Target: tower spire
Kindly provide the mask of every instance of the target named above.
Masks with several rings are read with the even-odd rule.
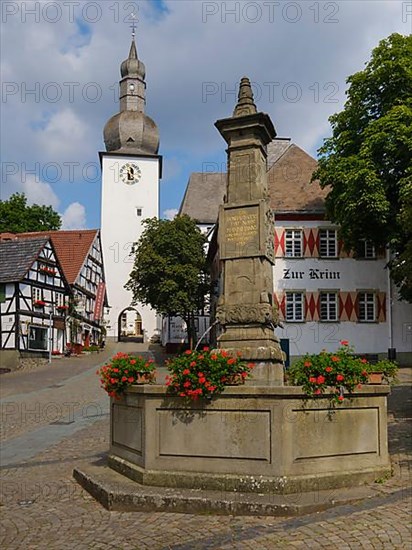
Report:
[[[240,83],[238,97],[238,102],[233,113],[233,116],[236,117],[248,115],[257,113],[257,109],[254,100],[253,93],[249,78],[243,77]]]

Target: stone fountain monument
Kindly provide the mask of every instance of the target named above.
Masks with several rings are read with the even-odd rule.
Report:
[[[276,136],[269,115],[257,112],[248,78],[243,78],[240,85],[239,100],[232,117],[218,121],[216,125],[228,144],[229,173],[226,199],[220,210],[218,231],[223,285],[217,315],[223,328],[218,347],[242,353],[243,357],[256,363],[254,380],[251,385],[226,387],[224,392],[211,401],[201,400],[189,404],[184,398],[168,395],[166,385],[132,385],[119,400],[110,400],[110,448],[106,465],[99,463],[75,469],[74,478],[110,510],[151,510],[255,514],[280,514],[319,510],[336,502],[333,492],[322,498],[319,490],[359,485],[389,474],[390,464],[388,451],[386,400],[389,386],[364,386],[335,408],[323,397],[308,400],[302,388],[283,385],[282,353],[273,330],[278,317],[272,303],[273,221],[267,199],[266,164],[266,145]],[[292,501],[281,496],[293,492]]]
[[[218,342],[220,348],[240,353],[245,360],[256,362],[252,384],[283,385],[283,354],[274,331],[277,321],[277,310],[273,302],[274,226],[274,218],[269,204],[267,184],[267,156],[266,147],[277,135],[269,115],[257,112],[249,79],[241,78],[238,101],[232,117],[218,120],[215,125],[227,143],[228,165],[227,190],[224,203],[220,208],[218,227],[219,256],[222,263],[223,292],[219,299],[216,316],[223,330]]]

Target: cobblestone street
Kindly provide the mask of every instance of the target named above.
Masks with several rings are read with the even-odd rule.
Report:
[[[101,389],[95,371],[117,347],[112,347],[99,354],[81,358],[63,359],[36,371],[11,373],[2,376],[1,414],[2,436],[1,532],[0,541],[2,549],[105,549],[166,550],[327,548],[352,549],[412,549],[412,536],[410,528],[411,498],[410,488],[411,416],[411,369],[401,370],[400,385],[394,389],[389,401],[390,417],[390,447],[394,468],[394,477],[376,484],[376,497],[354,505],[341,506],[328,511],[296,518],[244,517],[133,512],[135,513],[107,512],[72,479],[73,468],[104,457],[109,445],[108,399]]]

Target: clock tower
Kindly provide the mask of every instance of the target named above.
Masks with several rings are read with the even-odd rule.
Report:
[[[120,112],[109,119],[104,128],[104,137],[106,152],[100,153],[102,169],[101,231],[103,248],[108,299],[110,306],[107,331],[107,337],[114,338],[142,340],[143,336],[150,338],[157,327],[156,312],[149,307],[140,304],[132,305],[132,293],[124,288],[133,266],[133,259],[130,255],[133,245],[142,235],[142,220],[159,216],[159,180],[161,176],[161,158],[158,154],[159,144],[159,133],[155,122],[145,114],[146,93],[145,66],[138,58],[133,32],[132,42],[128,58],[121,63],[120,98]]]

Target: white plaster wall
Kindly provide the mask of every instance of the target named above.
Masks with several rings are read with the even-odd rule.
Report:
[[[110,307],[108,337],[117,337],[118,316],[123,310],[131,305],[132,294],[123,288],[129,277],[130,272],[133,266],[133,260],[129,255],[132,245],[140,238],[142,231],[142,222],[144,218],[159,217],[159,159],[155,158],[123,157],[115,155],[105,155],[103,159],[102,172],[102,195],[101,234],[108,298]],[[142,173],[140,181],[132,185],[127,185],[121,181],[118,174],[121,166],[129,161],[138,164]],[[156,312],[150,308],[139,304],[136,308],[142,317],[143,327],[149,339],[156,329]],[[137,207],[142,208],[142,216],[138,217],[135,212]]]
[[[395,347],[398,352],[404,352],[412,354],[412,304],[397,300],[398,295],[395,288],[393,292],[392,321],[393,331],[393,347]]]
[[[327,259],[307,258],[303,259],[285,258],[276,258],[274,269],[274,291],[278,293],[288,290],[301,290],[311,292],[323,290],[336,290],[348,292],[354,292],[358,290],[373,290],[388,293],[387,282],[386,261],[382,259],[372,260],[356,260],[351,258]],[[348,340],[358,353],[387,353],[390,343],[388,316],[386,322],[376,323],[362,323],[345,321],[328,323],[313,321],[298,323],[284,322],[284,328],[276,330],[277,335],[281,338],[289,339],[290,351],[290,356],[301,355],[308,353],[317,353],[323,349],[333,351],[338,347],[341,340]],[[279,221],[278,227],[295,228],[330,227],[331,223],[318,221]],[[318,278],[309,275],[311,269],[317,270]],[[287,269],[289,269],[289,278],[285,278]]]

